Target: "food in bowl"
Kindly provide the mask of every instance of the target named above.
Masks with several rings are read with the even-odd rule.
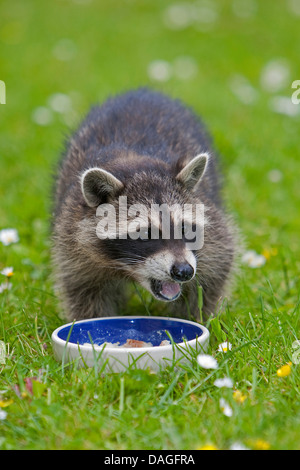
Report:
[[[133,339],[127,339],[125,344],[120,344],[120,342],[114,343],[105,342],[99,345],[100,347],[104,346],[107,348],[134,348],[151,347],[155,347],[166,346],[171,344],[169,340],[162,340],[160,344],[158,346],[154,346],[151,342],[147,342],[139,340]],[[92,344],[90,343],[84,343],[83,346],[92,346]]]

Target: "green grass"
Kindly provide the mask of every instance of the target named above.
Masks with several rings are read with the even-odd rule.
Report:
[[[162,16],[172,2],[146,0],[119,2],[77,2],[69,0],[51,2],[6,0],[0,5],[0,79],[6,81],[6,105],[0,105],[0,229],[10,227],[18,229],[20,242],[7,246],[0,245],[0,267],[13,266],[12,289],[0,294],[0,340],[6,344],[7,357],[0,366],[1,405],[7,400],[6,417],[0,421],[0,449],[195,449],[210,444],[220,449],[228,449],[236,441],[251,449],[261,446],[261,439],[272,449],[299,449],[300,416],[299,365],[292,363],[290,375],[284,378],[276,376],[277,369],[293,359],[293,341],[299,338],[300,200],[299,171],[299,118],[275,113],[269,108],[269,100],[276,95],[292,96],[291,82],[299,78],[299,18],[291,10],[287,1],[247,2],[258,7],[248,19],[233,14],[232,1],[211,1],[217,8],[218,18],[206,32],[192,25],[176,30],[167,27]],[[216,320],[210,321],[211,339],[209,352],[219,361],[219,369],[211,371],[201,369],[195,361],[176,372],[171,368],[156,374],[134,370],[114,375],[101,375],[94,369],[64,368],[54,360],[50,340],[51,332],[63,322],[51,282],[49,221],[51,210],[52,173],[70,125],[74,128],[92,103],[103,100],[109,95],[142,85],[148,85],[182,99],[202,115],[215,139],[224,175],[224,197],[245,239],[246,246],[259,252],[273,251],[265,267],[254,269],[242,265],[230,296]],[[198,66],[198,74],[185,81],[174,76],[164,83],[152,82],[147,75],[148,64],[158,58],[173,63],[177,56],[193,57]],[[72,99],[73,113],[66,115],[53,112],[53,121],[46,126],[39,126],[32,119],[32,113],[38,106],[48,106],[49,97],[57,92],[67,94]],[[275,93],[261,88],[260,77],[264,66],[272,60],[284,58],[290,69],[289,80]],[[256,100],[248,105],[241,103],[228,84],[235,74],[244,76],[256,91]],[[232,389],[220,389],[214,386],[214,380],[228,375],[246,398],[242,404],[234,401]],[[53,51],[64,38],[72,40],[67,61],[58,60]],[[145,307],[136,293],[129,307],[131,313],[145,314]],[[219,399],[224,397],[234,411],[230,418],[220,411]],[[223,341],[225,334],[233,349],[225,354],[218,351],[218,344]],[[267,175],[273,169],[279,169],[283,178],[275,184]],[[28,391],[28,378],[37,377],[32,394]],[[153,312],[159,306],[152,304]]]

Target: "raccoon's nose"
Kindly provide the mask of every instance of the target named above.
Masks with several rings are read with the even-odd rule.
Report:
[[[173,279],[180,282],[189,281],[194,275],[194,271],[193,267],[189,264],[187,263],[183,263],[185,264],[174,264],[171,269],[170,273],[172,278]]]

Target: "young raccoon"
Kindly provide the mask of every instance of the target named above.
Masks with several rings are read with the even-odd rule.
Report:
[[[134,281],[150,292],[157,299],[169,302],[170,312],[173,316],[187,317],[188,309],[195,318],[199,318],[197,297],[198,285],[203,287],[203,312],[207,315],[213,314],[217,304],[224,292],[224,288],[232,268],[235,251],[235,241],[231,223],[225,214],[221,204],[219,182],[215,160],[209,139],[202,125],[192,112],[176,100],[146,89],[139,89],[108,100],[102,106],[93,108],[71,139],[61,165],[56,187],[54,219],[53,252],[56,280],[68,319],[78,319],[121,314],[125,299],[126,282]],[[120,219],[120,201],[125,201],[125,208],[136,208],[138,203],[149,210],[155,205],[178,208],[169,212],[170,236],[162,237],[162,217],[160,212],[154,223],[158,236],[151,238],[153,220],[144,214],[136,237],[130,236],[128,228]],[[185,222],[195,229],[201,222],[193,209],[186,222],[177,211],[186,205],[204,207],[203,245],[195,246],[184,236]],[[100,218],[97,210],[102,207],[115,209],[106,215],[118,231],[118,236],[100,237],[97,228]],[[183,227],[183,235],[178,238],[178,225]]]

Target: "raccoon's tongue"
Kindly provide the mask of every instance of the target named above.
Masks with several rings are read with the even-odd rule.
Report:
[[[162,281],[161,283],[161,287],[160,294],[164,296],[166,298],[171,300],[172,299],[178,295],[181,291],[181,289],[180,284],[172,282]]]

